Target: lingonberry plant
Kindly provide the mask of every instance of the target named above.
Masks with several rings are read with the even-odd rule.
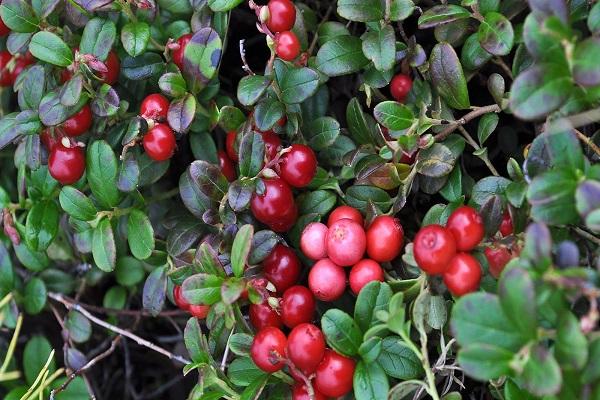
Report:
[[[1,0],[0,11],[0,399],[311,399],[503,399],[600,399],[599,267],[600,263],[600,2],[591,0]]]

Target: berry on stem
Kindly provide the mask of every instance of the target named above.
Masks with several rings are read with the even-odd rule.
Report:
[[[290,151],[283,155],[281,162],[281,171],[280,176],[289,184],[294,187],[299,188],[307,186],[315,176],[317,167],[317,160],[313,150],[308,146],[300,144],[295,144],[291,146]]]
[[[140,116],[147,119],[162,121],[166,119],[170,103],[168,99],[164,96],[158,93],[154,93],[149,95],[145,97],[141,104],[140,109]]]
[[[226,136],[226,150],[227,154],[232,161],[237,162],[239,161],[239,158],[237,150],[236,142],[237,132],[235,131],[229,131]]]
[[[305,256],[316,261],[327,257],[326,241],[328,232],[327,226],[319,222],[312,222],[305,227],[301,235],[300,244],[301,249]]]
[[[78,181],[82,176],[85,170],[85,156],[83,151],[79,146],[65,147],[61,141],[52,147],[48,161],[48,168],[51,175],[54,178],[63,185],[69,185]]]
[[[63,122],[61,126],[63,131],[67,136],[71,137],[75,137],[80,135],[84,133],[89,130],[92,125],[92,114],[90,106],[86,103],[77,113],[73,115]]]
[[[316,369],[316,375],[314,381],[314,388],[318,391],[326,396],[335,398],[343,396],[351,391],[353,386],[353,378],[355,367],[355,360],[341,355],[332,350],[327,349],[325,352],[323,359]]]
[[[400,102],[404,102],[406,97],[410,91],[412,87],[413,82],[411,78],[407,75],[403,74],[398,74],[393,77],[390,83],[390,91],[392,96],[396,101]]]
[[[176,141],[172,129],[166,124],[158,123],[143,136],[143,146],[149,157],[156,161],[164,161],[172,157],[176,146]]]
[[[261,330],[265,328],[270,326],[280,328],[282,327],[281,319],[279,315],[276,310],[271,307],[266,300],[260,304],[251,304],[249,307],[249,315],[250,321],[256,330]]]
[[[355,264],[362,259],[366,249],[366,235],[363,227],[354,221],[349,219],[342,219],[333,223],[329,228],[327,238],[327,253],[332,262],[341,266],[350,266]]]
[[[443,275],[443,279],[449,291],[455,296],[460,296],[474,291],[478,289],[482,273],[480,264],[473,256],[467,253],[457,253],[452,259],[449,264],[447,269]]]
[[[446,225],[446,227],[454,237],[456,242],[456,247],[458,251],[470,251],[479,244],[485,235],[485,231],[483,221],[481,217],[476,210],[468,206],[461,206],[454,211],[450,216]]]
[[[104,62],[107,68],[107,72],[98,72],[100,79],[105,83],[110,85],[114,85],[117,81],[119,76],[120,68],[120,62],[118,57],[116,53],[112,49]]]
[[[183,66],[184,54],[185,48],[190,41],[193,35],[192,33],[187,33],[189,34],[185,34],[178,38],[176,42],[179,44],[179,48],[173,51],[172,56],[173,63],[177,65],[180,70],[183,70]]]
[[[338,207],[331,212],[329,216],[327,225],[330,226],[335,222],[342,219],[350,219],[356,222],[361,226],[363,226],[364,222],[362,214],[356,209],[347,205],[343,205]]]
[[[285,246],[281,244],[277,244],[268,256],[264,259],[262,263],[265,276],[275,287],[278,293],[282,293],[297,282],[300,275],[301,267],[300,261],[293,250],[289,247]]]
[[[504,212],[499,230],[502,236],[505,237],[510,235],[513,234],[514,230],[512,219],[508,210]]]
[[[276,33],[291,30],[295,23],[296,15],[296,10],[292,0],[270,0],[267,5],[269,12],[269,16],[266,22],[267,26],[272,33]]]
[[[346,277],[344,269],[327,258],[318,261],[314,264],[309,273],[308,280],[309,287],[316,298],[322,301],[333,301],[339,298],[344,292],[346,285]]]
[[[367,244],[366,251],[370,258],[379,262],[387,262],[392,260],[399,255],[403,245],[404,235],[403,228],[398,219],[386,215],[382,215],[375,218],[367,230],[366,234]]]
[[[446,270],[451,259],[456,253],[456,243],[452,234],[445,228],[439,225],[434,224],[421,228],[415,237],[413,251],[415,259],[418,265],[422,270],[431,275],[441,274]]]
[[[182,292],[182,287],[176,284],[173,288],[173,298],[175,302],[175,303],[180,309],[188,311],[187,310],[189,309],[190,305],[184,298]]]
[[[300,52],[300,43],[297,37],[293,32],[289,31],[283,31],[275,35],[275,51],[278,57],[286,61],[292,61],[297,58]]]
[[[286,335],[280,329],[273,327],[268,327],[259,331],[254,338],[250,350],[250,354],[252,359],[257,366],[265,372],[272,373],[282,369],[285,365],[284,360],[287,343]]]
[[[275,158],[277,154],[281,148],[281,141],[278,135],[272,131],[266,131],[260,133],[262,138],[265,145],[265,156],[269,161]]]
[[[305,384],[301,382],[294,383],[292,390],[292,400],[327,400],[327,397],[321,393],[313,389],[314,397],[311,399]]]
[[[280,178],[273,178],[269,179],[264,179],[265,190],[262,195],[254,193],[251,200],[251,210],[255,218],[266,225],[276,224],[284,219],[286,223],[293,216],[295,208],[295,204],[292,192],[288,184]]]
[[[377,281],[384,282],[384,272],[380,265],[376,261],[369,259],[363,259],[353,266],[349,275],[349,283],[352,291],[356,296],[364,286],[373,281]]]
[[[291,287],[284,292],[280,305],[281,305],[281,317],[282,321],[287,327],[292,328],[302,323],[310,322],[313,318],[316,306],[314,297],[310,290],[304,286],[297,285]]]
[[[219,150],[217,154],[221,171],[228,181],[231,182],[236,179],[236,173],[235,168],[233,163],[225,151]]]
[[[322,359],[325,351],[325,339],[323,334],[318,327],[310,323],[303,323],[294,327],[288,336],[287,350],[287,354],[291,362],[307,376],[313,373]]]
[[[488,261],[490,274],[497,279],[501,274],[506,265],[512,258],[510,251],[506,247],[500,246],[498,247],[489,247],[484,250],[484,253]]]

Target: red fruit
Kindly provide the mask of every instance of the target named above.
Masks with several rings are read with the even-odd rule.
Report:
[[[250,353],[252,359],[257,366],[264,371],[270,373],[276,372],[284,367],[283,359],[285,356],[287,341],[286,337],[280,329],[273,327],[268,327],[259,331],[254,338],[251,346]]]
[[[341,266],[350,266],[355,264],[362,259],[366,249],[366,235],[363,227],[354,221],[349,219],[342,219],[333,223],[329,228],[327,239],[327,253],[332,262]]]
[[[327,397],[313,388],[313,392],[314,396],[312,399],[309,395],[308,391],[304,383],[298,382],[292,387],[292,400],[322,400],[327,400]]]
[[[189,309],[190,305],[184,298],[182,292],[182,287],[177,285],[176,284],[173,288],[173,296],[175,303],[180,309],[188,311],[187,310]]]
[[[460,296],[474,291],[478,289],[482,273],[480,264],[474,257],[467,253],[458,253],[451,260],[446,271],[443,276],[443,279],[449,291],[455,296]]]
[[[275,222],[268,224],[269,228],[275,232],[287,232],[293,227],[297,220],[298,216],[298,210],[296,205],[294,204],[286,213],[281,216],[281,219]]]
[[[267,327],[275,327],[279,328],[282,327],[281,319],[277,311],[270,306],[267,301],[266,301],[261,304],[251,304],[249,307],[249,315],[250,321],[256,330],[259,331]]]
[[[489,247],[484,250],[484,253],[488,261],[489,266],[489,270],[492,276],[497,279],[499,277],[507,263],[512,259],[512,256],[508,249],[504,247],[499,247],[495,248]]]
[[[176,146],[176,141],[172,129],[166,124],[158,123],[143,136],[143,146],[149,157],[156,161],[164,161],[172,157]]]
[[[140,116],[141,116],[147,119],[156,120],[162,121],[166,119],[170,103],[168,99],[164,96],[158,93],[154,93],[149,95],[145,97],[141,104],[140,109]]]
[[[399,255],[403,245],[404,235],[403,228],[398,219],[385,215],[377,217],[373,220],[366,233],[367,245],[366,251],[370,258],[379,262],[387,262],[392,260]]]
[[[411,78],[407,75],[403,74],[396,74],[390,83],[390,91],[392,96],[396,101],[400,102],[404,102],[405,98],[411,90],[413,82]]]
[[[226,152],[219,150],[217,154],[218,156],[219,164],[221,171],[228,181],[231,182],[236,179],[236,173],[234,165],[230,158],[228,156]]]
[[[183,64],[184,54],[185,48],[191,39],[193,35],[192,33],[187,33],[189,34],[185,34],[178,38],[176,42],[179,44],[179,48],[172,52],[172,58],[173,62],[177,65],[180,70],[183,70]]]
[[[445,228],[439,225],[434,224],[421,228],[415,237],[413,251],[416,262],[422,270],[431,275],[441,274],[446,270],[451,259],[456,253],[456,243],[452,234]]]
[[[40,140],[44,145],[48,151],[52,150],[52,149],[56,144],[60,142],[60,138],[56,136],[56,131],[55,133],[51,133],[50,129],[46,128],[47,129],[44,129],[40,135]]]
[[[4,50],[5,51],[0,51],[0,87],[9,87],[13,85],[14,81],[12,72],[9,70],[8,65],[11,61],[13,57],[8,51]]]
[[[204,305],[194,305],[190,304],[188,310],[189,313],[194,317],[200,319],[205,319],[208,314],[210,310],[210,306]]]
[[[60,141],[51,149],[48,161],[48,166],[51,176],[63,185],[69,185],[78,181],[82,176],[85,170],[85,156],[83,151],[79,146],[65,147]]]
[[[282,218],[287,220],[293,216],[295,207],[294,198],[290,187],[281,178],[272,178],[270,179],[264,179],[265,189],[264,193],[261,195],[254,193],[251,200],[251,210],[256,219],[267,225],[280,223]]]
[[[339,298],[344,292],[346,284],[346,277],[344,269],[327,258],[318,261],[314,264],[309,273],[308,279],[309,287],[316,298],[322,301],[333,301]]]
[[[309,185],[316,173],[317,165],[317,159],[312,149],[306,145],[298,144],[291,145],[291,150],[282,157],[281,166],[281,171],[280,176],[289,184],[294,187],[301,188]]]
[[[300,50],[300,43],[297,37],[293,32],[289,31],[283,31],[275,35],[275,51],[278,57],[286,61],[292,61],[298,57]]]
[[[327,225],[330,226],[335,222],[341,219],[350,219],[354,221],[363,227],[364,222],[363,217],[360,212],[356,209],[347,205],[343,205],[338,207],[331,212],[329,216]]]
[[[313,260],[319,260],[327,257],[326,241],[328,230],[327,226],[319,222],[312,222],[305,227],[301,235],[300,244],[301,249],[305,256]]]
[[[377,281],[384,282],[384,272],[380,265],[377,262],[370,259],[363,259],[353,266],[349,275],[349,282],[351,289],[356,296],[365,285],[372,281]]]
[[[292,1],[288,0],[270,0],[268,4],[269,16],[266,22],[267,26],[272,33],[276,33],[291,30],[294,25],[296,17],[296,10]]]
[[[281,302],[281,317],[282,321],[287,327],[292,328],[302,323],[310,322],[313,318],[316,305],[313,295],[309,289],[304,286],[296,285],[287,289],[283,295]]]
[[[331,397],[339,397],[343,396],[351,391],[353,386],[353,376],[355,368],[355,361],[328,349],[325,353],[323,359],[316,370],[316,375],[314,381],[314,388],[326,396]]]
[[[507,210],[503,215],[503,216],[499,230],[501,234],[503,237],[511,235],[514,231],[512,220],[509,212]]]
[[[226,136],[226,150],[227,154],[232,161],[238,162],[239,160],[236,143],[237,132],[235,131],[229,131]]]
[[[265,155],[268,161],[274,159],[281,148],[281,141],[278,135],[271,131],[267,131],[260,133],[265,145]]]
[[[454,211],[450,216],[446,225],[446,227],[454,237],[456,242],[456,247],[458,251],[469,251],[479,244],[483,238],[485,233],[483,221],[477,211],[471,207],[467,206],[461,206]]]
[[[73,77],[73,73],[67,69],[66,68],[60,71],[60,79],[61,83],[65,83]]]
[[[17,78],[24,69],[36,61],[28,50],[25,54],[20,56],[15,59],[15,64],[11,76],[12,81],[15,82]]]
[[[11,32],[10,28],[7,27],[2,19],[0,17],[0,36],[5,36],[7,35]]]
[[[267,258],[263,260],[263,270],[266,278],[275,286],[278,293],[282,293],[297,282],[300,275],[301,266],[300,261],[293,250],[290,248],[281,244],[277,244]]]
[[[318,327],[309,323],[302,323],[293,328],[288,336],[287,351],[288,357],[292,363],[306,375],[310,375],[315,370],[322,359],[325,351],[325,342],[324,335]]]
[[[89,130],[92,125],[92,114],[90,106],[86,103],[78,112],[62,123],[62,129],[65,134],[70,137],[75,137],[80,135],[84,133]]]
[[[103,82],[113,86],[117,81],[119,76],[120,68],[120,62],[118,57],[116,53],[111,50],[108,55],[104,62],[107,68],[107,72],[98,72],[98,75]]]

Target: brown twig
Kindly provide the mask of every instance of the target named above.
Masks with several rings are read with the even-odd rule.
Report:
[[[597,146],[590,137],[586,136],[585,134],[580,131],[576,129],[574,129],[575,132],[579,139],[580,140],[593,150],[599,157],[600,155],[600,147]]]
[[[493,59],[492,58],[492,62],[500,67],[511,80],[513,80],[513,75],[511,70],[507,65],[502,58],[498,57]]]
[[[488,105],[489,106],[480,107],[470,112],[464,116],[460,119],[455,121],[447,128],[441,132],[434,136],[435,141],[439,142],[444,140],[460,126],[464,125],[474,119],[485,114],[493,112],[497,113],[501,111],[501,107],[496,104]]]
[[[75,304],[76,303],[80,305],[88,310],[106,315],[113,315],[136,316],[152,316],[148,311],[144,310],[126,310],[102,307],[84,303],[63,295],[63,297],[67,302]],[[186,311],[180,310],[167,310],[165,311],[161,311],[157,316],[164,317],[173,317],[182,316],[188,314]]]

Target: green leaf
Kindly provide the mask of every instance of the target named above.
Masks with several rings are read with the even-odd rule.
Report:
[[[353,97],[349,102],[346,109],[346,120],[352,139],[359,144],[373,144],[374,141],[371,133],[372,127],[368,122],[367,118],[357,97]]]
[[[395,101],[385,101],[378,104],[374,109],[373,114],[375,118],[380,124],[389,129],[399,131],[411,127],[414,121],[414,116],[411,110],[405,105]]]
[[[58,231],[59,219],[59,211],[58,207],[54,201],[41,201],[33,205],[27,216],[25,227],[25,239],[28,245],[35,251],[42,251],[47,249],[54,239]]]
[[[39,20],[35,15],[33,10],[29,3],[24,0],[4,0],[0,6],[0,15],[4,24],[12,31],[16,32],[29,33],[36,32],[38,29]]]
[[[254,113],[253,115],[256,127],[261,131],[267,131],[275,126],[275,125],[281,118],[285,116],[285,106],[275,98],[267,98],[257,104],[254,109]]]
[[[63,210],[72,217],[82,221],[90,221],[96,216],[97,210],[91,200],[83,193],[71,186],[64,186],[59,195],[59,201]]]
[[[415,3],[411,0],[391,0],[390,13],[390,20],[395,21],[402,21],[406,19],[411,16],[415,8]]]
[[[43,368],[51,353],[52,347],[48,340],[44,336],[35,335],[29,340],[25,346],[23,354],[23,363],[22,361],[23,370],[27,384],[32,385],[40,372]],[[49,365],[48,370],[51,375],[56,369],[55,360],[52,359]]]
[[[105,207],[113,207],[117,205],[120,199],[120,194],[117,188],[116,182],[117,174],[117,159],[110,145],[105,140],[97,140],[87,147],[86,165],[87,179],[92,193],[101,205]]]
[[[528,391],[538,396],[553,395],[558,393],[562,384],[562,376],[560,367],[552,353],[540,344],[532,348],[530,352],[529,357],[524,367],[520,380]]]
[[[270,374],[262,374],[246,387],[246,388],[241,394],[239,398],[241,400],[255,400],[260,398],[260,396],[269,380]]]
[[[448,23],[462,19],[469,18],[471,15],[467,9],[459,6],[450,4],[451,5],[438,5],[430,8],[421,15],[418,20],[418,25],[419,29],[425,29],[435,27],[439,25]]]
[[[382,346],[382,338],[374,336],[364,341],[359,348],[358,352],[363,361],[367,363],[371,363],[375,361],[381,352]]]
[[[287,104],[295,104],[302,103],[316,92],[319,84],[319,74],[312,69],[304,67],[302,68],[295,68],[285,69],[281,75],[277,74],[277,80],[280,91],[280,97],[283,102]]]
[[[265,144],[260,134],[252,131],[250,131],[243,136],[240,145],[240,161],[239,159],[240,176],[253,177],[259,173],[264,163]]]
[[[15,282],[14,275],[13,267],[10,254],[9,254],[5,245],[0,242],[0,297],[4,298],[3,297],[13,290]]]
[[[34,57],[48,63],[63,67],[69,66],[73,61],[73,55],[72,51],[63,40],[53,33],[45,31],[42,31],[37,33],[33,36],[29,45],[29,50]]]
[[[460,167],[455,167],[452,171],[445,185],[439,192],[444,198],[450,202],[454,202],[459,200],[463,194],[462,192],[463,186],[463,182],[462,171]]]
[[[149,311],[152,316],[157,316],[163,308],[166,296],[167,280],[166,271],[166,267],[162,266],[153,270],[145,281],[142,294],[142,298],[143,308]]]
[[[40,278],[34,277],[29,280],[25,286],[23,295],[24,295],[24,304],[25,311],[29,314],[37,314],[41,312],[46,304],[47,300],[47,289],[45,283]]]
[[[373,186],[363,185],[354,185],[347,189],[346,194],[346,201],[349,205],[362,211],[366,211],[367,208],[370,202],[384,211],[388,210],[392,203],[390,196],[385,190]]]
[[[108,19],[96,18],[92,18],[85,26],[81,39],[80,46],[80,52],[84,54],[91,54],[104,61],[107,57],[111,49],[116,38],[116,27],[113,21]]]
[[[483,145],[488,138],[493,133],[497,126],[499,121],[499,116],[495,113],[489,113],[481,117],[478,124],[478,129],[477,134],[480,145]]]
[[[329,346],[339,353],[348,356],[356,355],[362,342],[362,334],[358,326],[351,316],[344,312],[338,309],[329,309],[322,317],[321,322],[321,326]]]
[[[121,72],[125,78],[136,81],[139,80],[144,80],[152,77],[164,70],[164,63],[163,58],[159,54],[151,52],[146,52],[136,57],[127,56],[122,60],[121,67]]]
[[[381,352],[376,362],[383,368],[387,375],[399,379],[404,380],[415,379],[422,375],[423,371],[420,360],[414,352],[397,336],[388,336],[383,339]]]
[[[333,192],[326,190],[317,190],[312,192],[306,192],[297,197],[297,202],[300,215],[312,214],[313,213],[323,216],[327,214],[336,205],[337,197]]]
[[[319,50],[316,57],[316,66],[322,73],[331,77],[349,74],[356,72],[367,65],[368,61],[362,51],[362,42],[359,38],[352,36],[338,36],[323,45]]]
[[[249,334],[243,333],[236,333],[231,336],[229,343],[229,347],[233,353],[239,356],[249,356],[251,347],[253,341],[253,337]]]
[[[129,22],[121,29],[121,41],[126,52],[133,57],[140,55],[146,50],[150,37],[150,28],[146,22]]]
[[[182,293],[185,299],[192,304],[200,304],[211,305],[217,302],[221,299],[221,286],[223,282],[223,278],[217,276],[200,273],[201,274],[192,275],[183,282],[182,287]]]
[[[227,370],[227,376],[234,385],[242,387],[246,387],[256,380],[266,375],[264,371],[257,367],[250,357],[241,357],[232,361]]]
[[[180,97],[184,96],[187,92],[187,86],[185,81],[183,77],[180,73],[176,73],[170,72],[162,75],[159,79],[158,85],[163,92],[169,96],[174,97]]]
[[[313,150],[318,151],[324,150],[335,142],[335,140],[340,134],[340,125],[338,121],[331,117],[321,117],[311,122],[304,133],[308,141],[308,144]]]
[[[577,176],[570,171],[566,170],[553,170],[536,177],[532,180],[527,193],[528,200],[531,205],[531,215],[534,220],[539,222],[543,222],[550,225],[563,225],[577,222],[580,219],[576,209],[575,197],[575,193],[577,186]]]
[[[595,34],[599,32],[600,30],[600,3],[595,3],[592,7],[589,12],[587,20],[587,24],[590,31]]]
[[[480,180],[474,185],[472,190],[471,199],[474,203],[480,207],[484,205],[490,198],[496,195],[502,195],[511,181],[503,177],[498,177],[490,176]]]
[[[222,47],[222,43],[221,39],[216,31],[209,27],[205,27],[197,31],[191,38],[184,51],[184,75],[188,80],[189,86],[195,93],[207,84],[216,74],[221,59]]]
[[[531,339],[535,339],[537,331],[537,316],[534,284],[529,272],[521,268],[513,268],[502,274],[498,286],[498,292],[502,308],[505,314],[511,321],[514,327],[518,328],[523,336]]]
[[[238,6],[244,0],[208,0],[208,4],[212,11],[215,12],[223,12],[228,11]]]
[[[478,28],[478,40],[482,47],[491,54],[498,56],[508,55],[513,47],[514,39],[514,33],[511,22],[506,17],[499,13],[495,12],[488,12]]]
[[[580,322],[572,312],[565,310],[561,314],[557,323],[557,329],[555,343],[555,355],[562,368],[569,367],[578,370],[584,367],[588,359],[588,342],[580,326]]]
[[[337,3],[337,12],[341,17],[351,21],[364,22],[377,21],[383,19],[384,15],[383,2],[376,0],[339,0]]]
[[[186,133],[190,128],[194,120],[197,106],[196,98],[188,92],[187,94],[175,100],[171,103],[168,111],[167,120],[170,126],[175,132],[182,133]]]
[[[466,81],[460,61],[453,47],[448,43],[438,43],[433,49],[430,56],[430,73],[433,85],[439,94],[446,102],[451,107],[457,109],[467,109],[470,105],[469,95]]]
[[[103,218],[93,231],[92,242],[92,254],[97,267],[106,272],[110,272],[114,269],[116,260],[116,246],[112,227],[108,218]]]
[[[236,235],[232,246],[231,257],[231,265],[233,273],[236,277],[240,277],[243,275],[251,247],[254,230],[253,226],[248,224],[241,227]]]
[[[80,313],[76,311],[72,310],[69,313],[65,322],[66,329],[68,330],[69,338],[78,343],[82,343],[86,342],[90,338],[92,330],[90,321],[84,316]]]
[[[573,77],[578,84],[584,87],[590,87],[600,85],[600,72],[598,69],[598,60],[594,55],[600,53],[600,37],[591,37],[578,43],[573,54]]]
[[[135,209],[130,212],[128,219],[128,231],[127,238],[131,252],[137,259],[144,260],[151,256],[155,246],[154,235],[154,230],[150,221],[144,212],[140,210]]]
[[[257,102],[265,92],[271,83],[271,79],[261,75],[247,75],[240,80],[237,89],[237,97],[241,104],[247,106],[251,106]]]
[[[388,305],[393,293],[387,283],[382,283],[378,281],[373,281],[364,286],[357,297],[354,314],[354,319],[362,331],[365,332],[377,323],[375,316],[376,311],[387,310]]]
[[[451,149],[442,143],[434,143],[433,146],[419,152],[417,159],[417,171],[421,174],[426,176],[439,178],[450,174],[454,168],[458,157]]]
[[[385,25],[382,29],[369,31],[362,36],[362,49],[365,56],[371,61],[372,61],[376,69],[380,71],[386,71],[394,67],[395,59],[395,45],[396,41],[394,29],[389,25]]]
[[[389,383],[387,376],[383,368],[377,363],[370,363],[367,365],[364,361],[360,361],[357,365],[353,377],[354,397],[359,400],[384,399],[388,397]]]
[[[492,57],[492,55],[482,48],[479,42],[477,33],[474,33],[467,38],[462,47],[460,60],[463,66],[466,70],[476,70],[480,68],[488,62]]]
[[[26,244],[22,243],[21,244],[13,247],[18,260],[28,269],[32,271],[40,271],[48,267],[50,262],[49,258],[45,252],[38,252],[32,251]]]
[[[492,344],[475,343],[468,345],[460,350],[458,356],[458,362],[468,376],[481,381],[486,381],[499,378],[504,375],[508,375],[511,371],[510,364],[514,356],[514,352],[495,346]]]

